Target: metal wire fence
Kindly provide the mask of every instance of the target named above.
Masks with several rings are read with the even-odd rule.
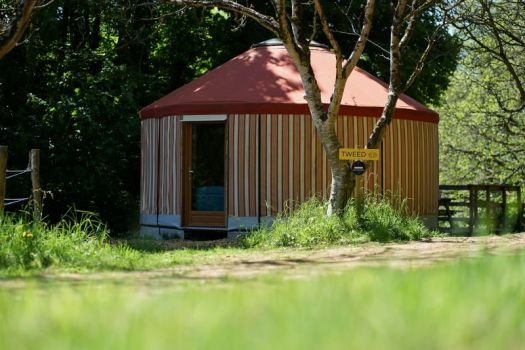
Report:
[[[42,206],[43,192],[40,187],[40,153],[38,149],[31,149],[29,156],[29,163],[26,169],[17,170],[7,169],[8,151],[7,146],[0,146],[0,213],[2,213],[5,207],[12,206],[21,203],[28,202],[32,204],[33,208],[33,212],[35,220],[40,220],[42,216]],[[6,181],[27,174],[31,174],[32,193],[29,197],[6,198]]]

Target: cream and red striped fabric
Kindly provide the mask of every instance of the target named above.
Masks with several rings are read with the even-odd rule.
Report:
[[[314,194],[328,197],[330,182],[330,173],[326,158],[309,115],[265,114],[236,114],[227,116],[227,172],[228,216],[273,216],[278,212],[303,200]],[[381,191],[387,194],[393,192],[407,199],[409,208],[412,213],[424,216],[437,215],[438,193],[438,125],[433,123],[395,118],[386,133],[382,148],[382,162],[374,162],[360,180],[357,187]],[[144,119],[142,125],[141,214],[180,214],[182,202],[181,164],[182,158],[181,117],[171,117]],[[340,116],[337,123],[337,132],[344,147],[356,148],[363,147],[377,119],[372,117]],[[260,141],[260,159],[257,147]]]

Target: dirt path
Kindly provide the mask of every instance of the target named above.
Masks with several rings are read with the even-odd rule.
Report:
[[[511,254],[525,251],[525,233],[511,235],[464,238],[437,238],[427,241],[385,244],[370,243],[352,246],[307,250],[288,250],[221,252],[207,255],[199,264],[180,265],[169,268],[146,271],[122,272],[105,272],[84,274],[56,273],[41,276],[41,280],[63,281],[68,283],[102,281],[138,283],[146,285],[171,284],[189,281],[201,281],[224,280],[230,278],[251,278],[265,274],[276,273],[283,274],[285,278],[299,278],[326,273],[335,273],[360,266],[389,266],[399,268],[410,268],[424,266],[441,262],[450,262],[463,258],[474,258],[482,255]],[[23,287],[27,281],[23,279],[0,281],[0,287]]]
[[[176,268],[171,272],[177,272],[182,278],[202,279],[231,277],[238,278],[247,278],[273,272],[282,272],[292,278],[316,274],[346,270],[360,266],[386,266],[404,268],[426,266],[440,262],[452,261],[464,258],[473,258],[483,255],[510,254],[525,250],[525,233],[515,235],[465,238],[438,238],[427,241],[385,244],[371,243],[351,246],[310,250],[281,250],[255,253],[248,255],[229,255],[221,257],[217,260],[198,265]],[[157,271],[163,273],[169,270]]]

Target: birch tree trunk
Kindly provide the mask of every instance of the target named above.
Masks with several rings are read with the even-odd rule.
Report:
[[[319,0],[314,0],[315,8],[319,17],[323,31],[330,42],[336,57],[336,74],[334,88],[327,111],[322,103],[320,90],[314,73],[311,66],[309,45],[304,36],[301,18],[301,0],[292,0],[292,14],[290,22],[285,10],[285,1],[281,0],[277,7],[279,30],[286,48],[294,62],[300,74],[305,92],[305,98],[308,104],[312,120],[324,149],[331,172],[331,184],[327,215],[339,214],[343,212],[355,188],[356,180],[355,176],[350,170],[350,162],[339,160],[339,150],[342,146],[337,136],[335,127],[339,113],[341,101],[348,77],[356,65],[365,47],[372,25],[372,19],[375,6],[375,0],[368,0],[364,12],[364,19],[360,35],[350,56],[345,60],[340,47],[332,32],[327,18]]]
[[[335,125],[330,125],[327,120],[327,123],[323,124],[318,127],[318,132],[329,162],[331,171],[331,183],[329,203],[327,211],[327,215],[337,214],[342,212],[351,197],[356,185],[356,176],[350,171],[350,164],[346,161],[339,160],[339,149],[341,145],[335,132]]]

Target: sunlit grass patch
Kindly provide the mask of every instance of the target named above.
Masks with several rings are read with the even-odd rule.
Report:
[[[327,203],[317,198],[313,197],[301,204],[294,210],[286,210],[279,214],[271,226],[255,230],[244,238],[245,245],[249,247],[308,247],[349,244],[370,241],[384,242],[414,240],[432,236],[436,234],[429,230],[417,218],[407,214],[406,202],[398,200],[397,204],[383,196],[372,193],[368,193],[362,197],[351,201],[341,215],[326,216]]]
[[[79,270],[122,269],[126,270],[141,269],[174,263],[173,258],[162,254],[148,254],[131,248],[124,244],[110,244],[108,239],[109,235],[107,228],[98,219],[94,214],[83,212],[75,212],[53,225],[29,220],[22,215],[8,215],[0,216],[0,270],[2,274],[13,275],[50,268],[72,269]]]

